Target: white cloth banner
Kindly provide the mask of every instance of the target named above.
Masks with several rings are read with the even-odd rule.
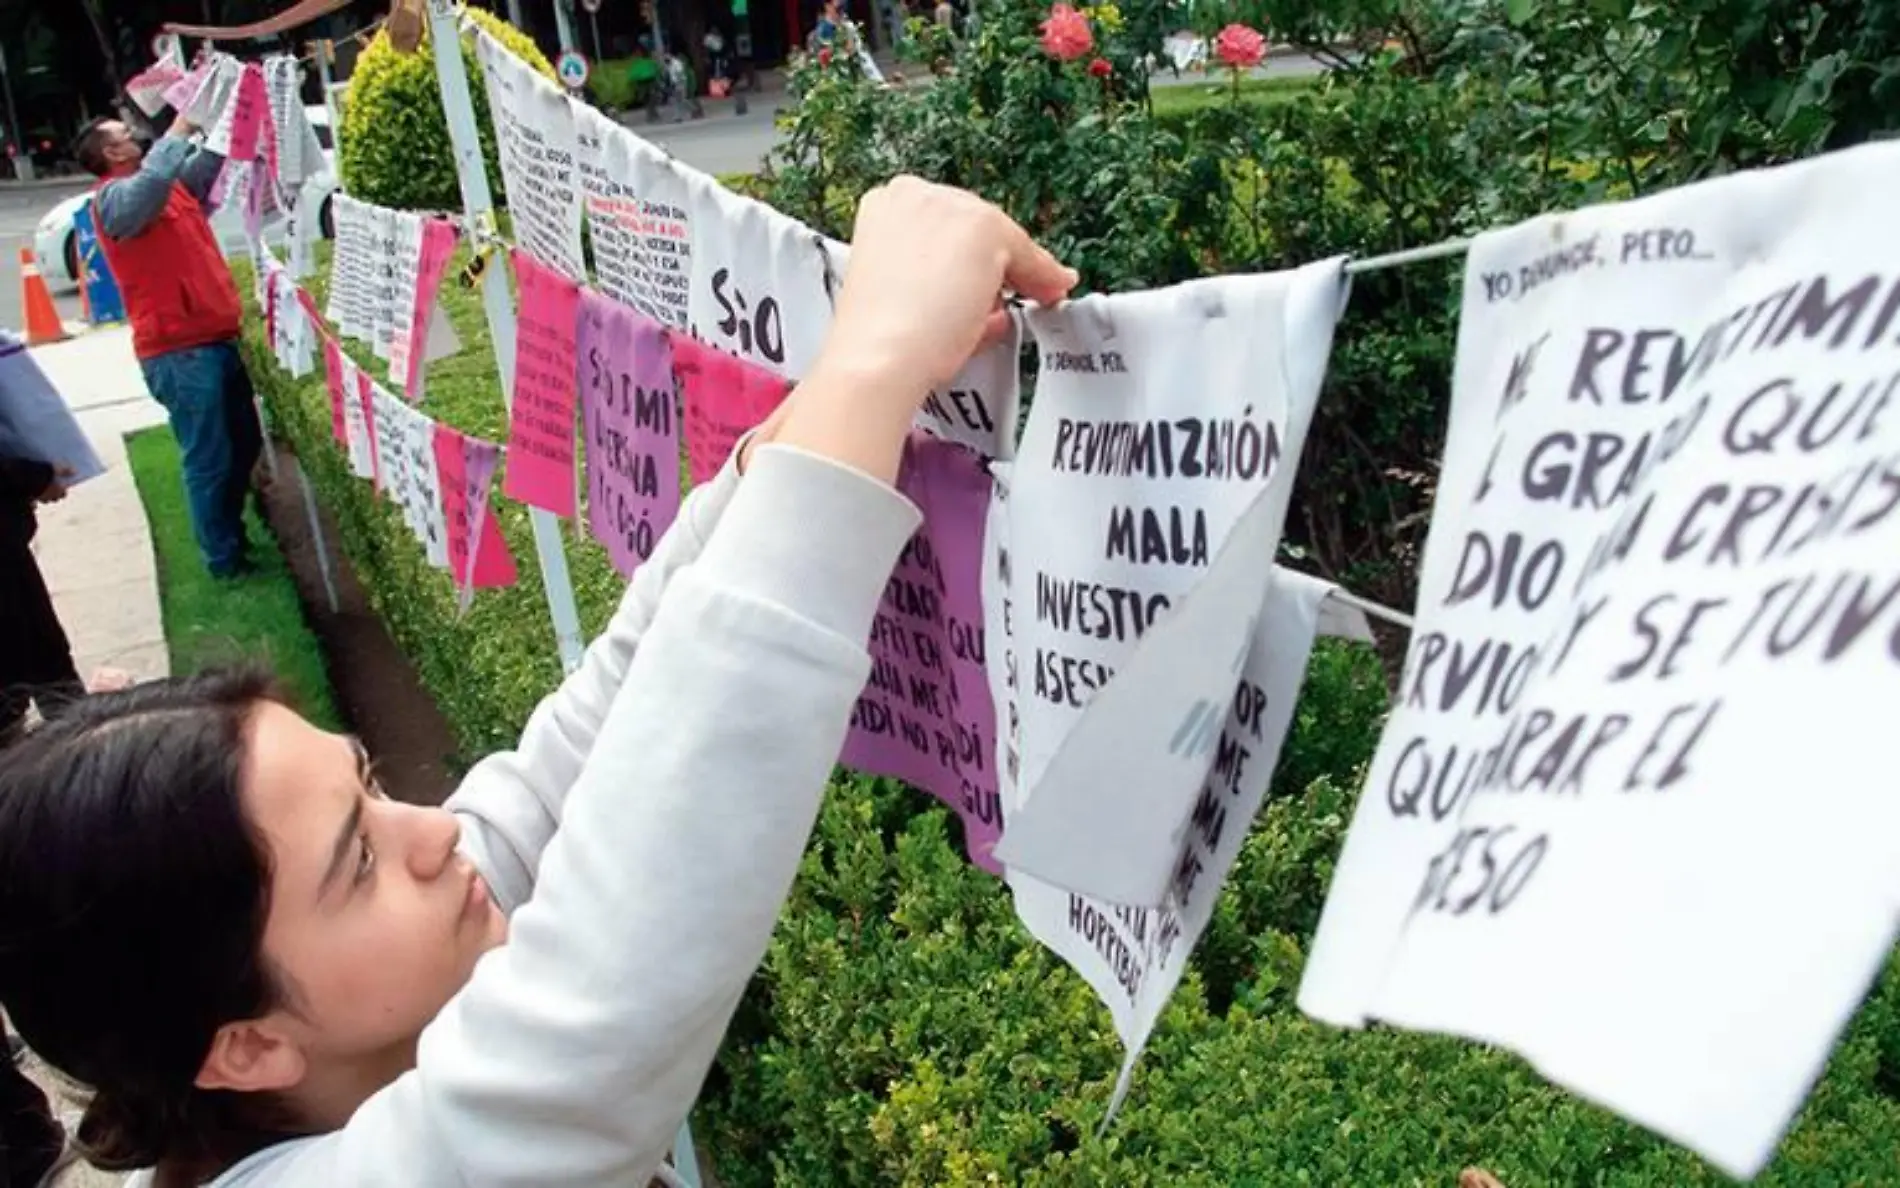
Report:
[[[1372,763],[1300,990],[1306,1012],[1352,1026],[1372,1018],[1509,1047],[1557,1082],[1695,1149],[1734,1176],[1763,1167],[1896,937],[1900,818],[1888,750],[1900,651],[1900,269],[1871,245],[1890,242],[1900,145],[1882,144],[1609,206],[1548,216],[1478,238],[1468,259],[1450,428],[1400,699]]]
[[[695,337],[724,351],[756,363],[790,380],[802,379],[815,362],[831,320],[825,241],[814,231],[763,204],[730,191],[709,176],[689,176],[689,205],[692,237],[691,286],[688,311],[689,328]]]
[[[527,65],[484,31],[476,31],[477,54],[483,70],[509,212],[513,218],[515,243],[544,263],[583,283],[587,281],[581,241],[582,200],[576,129],[566,93]]]
[[[640,242],[642,215],[639,191],[635,187],[635,172],[630,163],[644,147],[637,137],[600,111],[577,99],[569,100],[577,138],[577,166],[582,183],[595,269],[601,291],[621,304],[637,309],[651,319],[666,325],[640,283],[644,256]],[[682,295],[686,274],[682,271]]]
[[[322,239],[321,185],[317,180],[304,182],[298,191],[296,200],[292,207],[289,224],[290,254],[289,267],[293,276],[300,280],[308,277],[315,272],[315,246]]]
[[[166,93],[188,77],[182,67],[162,58],[128,81],[125,88],[128,96],[148,119],[155,119],[167,105]]]
[[[184,110],[185,117],[193,124],[206,130],[207,146],[219,151],[216,146],[221,143],[228,147],[232,125],[233,101],[243,72],[243,64],[229,54],[215,53],[202,66],[204,73],[200,82],[193,90]]]
[[[985,612],[998,721],[998,766],[1006,826],[998,856],[1008,865],[1017,818],[1047,793],[1081,825],[1093,814],[1111,817],[1156,790],[1127,780],[1089,790],[1066,787],[1055,761],[1067,737],[1119,668],[1144,661],[1136,643],[1177,603],[1190,614],[1188,653],[1163,659],[1163,667],[1213,677],[1175,682],[1184,702],[1161,711],[1171,728],[1194,701],[1209,695],[1230,712],[1212,714],[1195,734],[1201,765],[1126,854],[1099,855],[1173,873],[1164,909],[1142,909],[1075,893],[1016,868],[1006,872],[1024,927],[1078,970],[1109,1008],[1128,1053],[1122,1086],[1173,986],[1269,778],[1323,595],[1289,577],[1304,630],[1271,642],[1254,665],[1252,647],[1289,494],[1345,293],[1341,260],[1283,273],[1213,279],[1153,292],[1088,298],[1026,317],[1039,342],[1042,369],[1035,402],[1015,463],[997,467],[999,496],[991,517]],[[1212,790],[1210,810],[1198,807],[1203,783]]]
[[[391,212],[391,228],[389,330],[384,356],[389,362],[388,378],[397,388],[398,395],[406,395],[405,389],[411,355],[416,346],[415,319],[422,261],[425,221],[424,216],[411,212]]]
[[[375,230],[370,207],[340,192],[331,198],[335,232],[328,316],[342,336],[367,342],[373,334],[375,315],[373,280],[375,241]]]
[[[369,418],[366,414],[363,393],[363,375],[348,354],[342,354],[343,401],[347,451],[352,473],[356,478],[374,480],[376,476],[374,436],[371,431]]]
[[[407,436],[405,414],[409,407],[371,378],[368,382],[371,398],[371,423],[375,454],[377,491],[395,505],[413,532],[414,522],[407,500],[408,468]]]
[[[397,265],[399,225],[416,216],[378,206],[368,206],[373,238],[372,275],[373,279],[373,320],[370,332],[370,343],[374,356],[380,360],[388,360],[400,297],[398,292]]]
[[[440,477],[435,450],[435,423],[424,414],[398,400],[405,422],[405,446],[408,457],[408,483],[407,496],[412,525],[424,547],[429,565],[446,571],[450,564],[446,521],[444,516]]]
[[[701,174],[668,158],[661,150],[603,117],[587,122],[590,143],[597,135],[599,148],[582,147],[598,154],[592,184],[604,202],[594,202],[594,210],[609,212],[625,246],[600,259],[602,290],[670,329],[685,330],[689,324],[690,293],[693,279],[694,239],[690,194]],[[596,235],[603,219],[595,215]]]
[[[275,273],[279,287],[277,302],[278,317],[283,329],[284,352],[283,359],[286,368],[294,378],[305,378],[315,370],[315,329],[299,297],[299,286],[287,269],[279,267]]]
[[[304,182],[323,169],[322,148],[302,102],[302,71],[297,60],[286,55],[274,55],[264,60],[267,92],[278,151],[278,183],[285,195],[300,195]]]

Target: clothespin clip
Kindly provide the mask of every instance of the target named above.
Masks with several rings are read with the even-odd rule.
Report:
[[[413,53],[418,48],[428,19],[425,10],[425,0],[396,0],[385,21],[385,29],[391,45],[400,53],[406,55]]]
[[[818,232],[813,232],[813,243],[822,263],[824,288],[829,303],[835,308],[839,285],[839,280],[827,247],[824,235]]]
[[[492,212],[485,212],[478,220],[462,220],[461,229],[471,246],[471,260],[458,277],[463,288],[473,290],[480,281],[488,265],[491,256],[503,245]]]

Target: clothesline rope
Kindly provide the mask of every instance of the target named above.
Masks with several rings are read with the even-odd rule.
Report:
[[[1469,238],[1455,238],[1430,245],[1397,251],[1360,260],[1349,260],[1343,268],[1348,275],[1373,272],[1465,254],[1473,241]]]
[[[1459,239],[1375,257],[1346,265],[1347,273],[1372,271],[1461,254],[1469,247],[1469,239]],[[1409,632],[1414,629],[1414,618],[1408,614],[1350,592],[1345,587],[1335,585],[1330,597],[1390,626]],[[813,232],[813,242],[825,270],[827,294],[835,302],[834,282],[835,272],[823,235]],[[484,228],[481,239],[488,246],[510,253],[519,248],[497,228]]]

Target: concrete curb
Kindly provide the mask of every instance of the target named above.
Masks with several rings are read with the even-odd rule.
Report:
[[[62,177],[36,178],[24,181],[13,179],[0,179],[0,193],[15,191],[24,192],[28,191],[62,189],[85,189],[98,180],[88,175],[81,174]]]

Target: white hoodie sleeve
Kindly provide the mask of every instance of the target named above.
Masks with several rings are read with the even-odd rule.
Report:
[[[604,719],[673,576],[698,559],[740,481],[735,452],[713,481],[695,488],[648,560],[637,570],[607,628],[587,649],[581,665],[535,708],[515,749],[487,756],[472,768],[446,806],[461,818],[463,850],[483,874],[503,911],[511,913],[531,896],[542,853],[561,822],[564,801],[591,752]]]
[[[693,1103],[789,889],[870,664],[866,646],[873,616],[900,551],[920,521],[916,509],[889,486],[823,458],[777,445],[761,447],[699,559],[676,572],[600,721],[598,731],[543,855],[533,896],[513,914],[509,942],[483,958],[469,983],[422,1034],[417,1068],[366,1102],[341,1131],[272,1148],[226,1174],[228,1188],[434,1188],[573,1188],[645,1184]]]

